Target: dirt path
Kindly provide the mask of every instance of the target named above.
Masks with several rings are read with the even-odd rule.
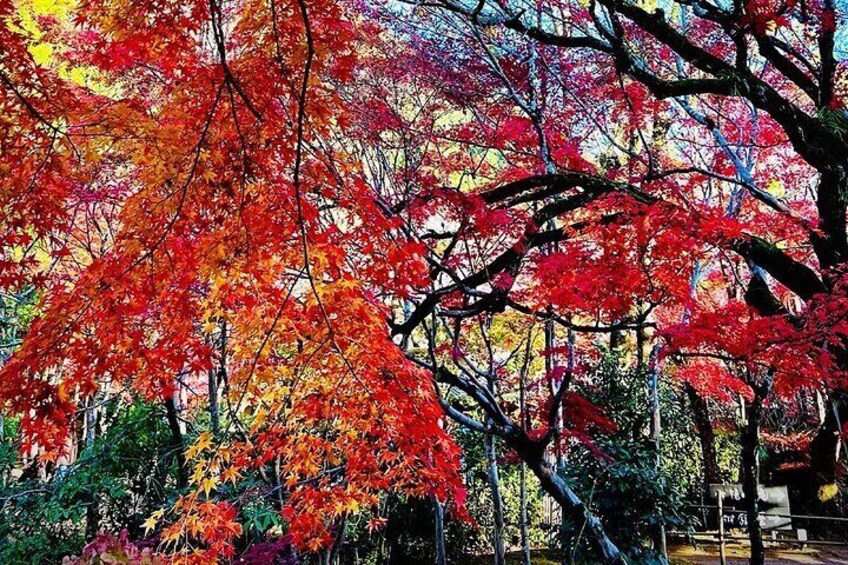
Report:
[[[848,549],[843,548],[837,549],[788,548],[786,549],[772,549],[767,552],[766,565],[848,565]],[[670,557],[673,564],[678,565],[714,565],[720,563],[719,558],[718,547],[711,545],[702,545],[695,547],[688,545],[682,545],[671,548]],[[747,547],[740,545],[729,545],[727,551],[728,565],[747,565]]]
[[[768,551],[766,565],[848,565],[848,548],[828,549],[814,549],[809,547],[804,549],[790,548]],[[670,565],[719,565],[720,562],[717,545],[702,544],[696,547],[678,544],[670,547]],[[532,565],[559,565],[562,555],[556,550],[533,550],[532,555]],[[728,565],[748,565],[748,548],[740,544],[728,546]],[[481,555],[456,562],[462,565],[491,565],[492,555]],[[507,565],[520,565],[522,556],[517,552],[509,552],[507,556]],[[590,565],[591,561],[583,564]]]

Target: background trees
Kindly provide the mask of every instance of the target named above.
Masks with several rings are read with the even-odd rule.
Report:
[[[839,141],[841,129],[829,117],[842,115],[835,81],[834,7],[677,4],[655,7],[623,2],[531,5],[445,2],[424,13],[428,29],[438,26],[446,31],[426,46],[466,63],[476,48],[481,65],[446,87],[436,84],[450,100],[474,100],[474,81],[488,81],[490,100],[523,128],[500,127],[495,147],[505,153],[537,140],[542,150],[514,169],[492,171],[495,188],[481,191],[481,199],[501,210],[523,209],[530,218],[524,233],[482,270],[430,294],[398,329],[403,334],[432,311],[443,295],[465,294],[465,302],[440,313],[463,319],[512,308],[540,318],[579,317],[611,326],[630,321],[636,332],[636,357],[644,362],[645,322],[657,323],[666,340],[656,354],[683,360],[683,377],[694,362],[698,379],[744,392],[748,399],[744,476],[750,492],[758,477],[756,456],[759,415],[775,384],[784,398],[813,380],[832,390],[841,388],[843,338],[839,326],[808,317],[818,308],[840,310],[837,283],[846,214],[841,199]],[[613,124],[597,119],[582,130],[573,120],[592,118],[586,99],[600,99]],[[544,149],[549,137],[570,133],[571,154],[564,158]],[[487,136],[486,124],[474,116],[460,126],[477,145]],[[702,312],[717,312],[708,324],[722,337],[714,341],[691,320]],[[536,286],[531,305],[516,299]],[[461,242],[467,235],[461,226],[450,234]],[[755,501],[749,494],[751,523],[756,523]],[[832,465],[836,451],[829,451],[823,466]],[[800,46],[808,36],[818,37],[817,44]],[[687,336],[684,348],[676,338],[678,330]],[[481,393],[464,384],[472,399]],[[561,249],[551,254],[549,246],[556,241]],[[498,411],[479,399],[485,410]]]

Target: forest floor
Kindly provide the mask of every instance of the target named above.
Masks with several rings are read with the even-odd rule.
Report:
[[[848,548],[830,549],[788,548],[786,549],[768,549],[766,565],[848,565]],[[718,565],[720,561],[717,546],[700,545],[696,548],[690,545],[678,545],[670,548],[670,557],[671,565]],[[729,545],[727,549],[728,565],[747,565],[747,547],[741,544]],[[546,550],[533,550],[532,555],[532,565],[560,565],[558,552]],[[507,554],[507,565],[517,565],[521,564],[520,553],[512,552]],[[467,565],[488,565],[491,561],[491,556],[481,556],[470,561]]]
[[[848,548],[796,548],[775,548],[767,550],[766,565],[848,565]],[[696,547],[689,545],[680,545],[670,548],[670,559],[673,565],[712,565],[720,563],[718,547],[713,545],[700,545]],[[747,565],[748,547],[741,544],[729,544],[727,548],[728,565]]]

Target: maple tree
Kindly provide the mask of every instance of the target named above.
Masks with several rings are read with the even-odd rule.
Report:
[[[603,563],[625,561],[599,520],[560,476],[569,449],[615,429],[612,420],[578,391],[598,353],[596,335],[629,340],[637,366],[650,373],[666,367],[699,400],[738,392],[750,403],[744,479],[752,525],[758,522],[756,449],[763,404],[803,389],[827,389],[830,410],[811,447],[817,487],[834,482],[839,422],[845,420],[848,164],[843,67],[837,60],[838,13],[830,2],[633,2],[621,0],[521,2],[442,0],[413,4],[324,0],[160,1],[78,0],[47,11],[36,1],[0,0],[0,76],[3,114],[0,132],[0,286],[14,291],[39,288],[39,314],[0,374],[0,398],[21,420],[24,453],[55,460],[65,447],[74,412],[102,394],[139,396],[165,405],[185,495],[150,518],[177,562],[202,563],[233,556],[240,503],[215,494],[247,474],[273,469],[272,490],[285,491],[285,514],[297,545],[311,551],[333,544],[334,529],[351,513],[373,511],[386,491],[432,497],[462,513],[461,458],[444,418],[489,436],[489,471],[496,477],[495,436],[513,451],[564,511],[585,524]],[[178,412],[188,389],[187,413],[209,412],[212,428],[185,447]],[[751,528],[754,564],[763,560],[759,528]]]
[[[612,1],[599,3],[433,2],[402,15],[413,38],[411,55],[422,60],[414,81],[423,81],[443,97],[406,128],[482,150],[460,154],[436,149],[423,160],[417,183],[476,188],[446,230],[424,236],[443,241],[437,285],[395,329],[407,334],[433,314],[463,320],[512,310],[580,332],[634,332],[640,361],[646,363],[644,328],[660,326],[656,362],[684,360],[677,375],[698,399],[739,391],[751,402],[744,466],[750,524],[757,525],[757,446],[762,405],[774,394],[787,400],[798,389],[821,387],[831,392],[826,419],[814,442],[814,489],[834,481],[840,421],[844,421],[845,334],[842,322],[845,244],[844,104],[834,36],[838,23],[834,5],[672,3],[666,5]],[[495,429],[518,452],[544,449],[549,433],[533,438],[533,428],[554,421],[522,422],[505,414],[474,377],[478,369],[451,376],[435,358],[431,367],[448,384],[465,391],[500,427]],[[763,562],[762,544],[757,527],[751,527],[753,562]],[[607,562],[619,558],[599,529],[594,529]],[[465,115],[440,123],[429,116],[447,107]],[[434,69],[448,57],[463,70]],[[491,433],[486,422],[465,422]],[[554,413],[565,392],[554,396]],[[442,170],[454,175],[432,180]],[[539,475],[552,470],[542,462]]]
[[[423,277],[416,244],[395,236],[396,224],[362,193],[368,189],[351,162],[329,145],[341,102],[332,84],[349,80],[358,63],[355,48],[362,35],[340,5],[257,4],[232,7],[215,4],[79,3],[65,21],[43,15],[28,36],[22,10],[4,1],[3,54],[4,106],[13,111],[3,130],[3,182],[5,279],[8,287],[46,286],[39,319],[30,326],[25,343],[3,367],[2,395],[11,411],[22,414],[23,451],[37,449],[43,459],[57,456],[63,447],[74,409],[99,388],[116,391],[126,388],[149,399],[164,399],[174,422],[173,397],[180,387],[192,387],[218,366],[229,414],[227,446],[206,435],[182,455],[194,490],[175,504],[178,519],[163,533],[164,540],[181,544],[177,553],[184,562],[203,562],[232,553],[231,540],[240,533],[235,506],[212,496],[220,484],[237,481],[241,474],[275,461],[289,498],[287,517],[305,548],[323,545],[332,522],[347,513],[373,506],[379,492],[433,493],[444,500],[460,488],[455,470],[458,452],[439,425],[440,412],[427,377],[408,363],[385,330],[385,298],[403,294]],[[54,49],[50,63],[37,65],[27,47],[35,40]],[[274,77],[259,83],[242,79],[274,68]],[[87,79],[80,85],[68,73],[80,68]],[[327,49],[329,40],[348,43],[348,49]],[[227,328],[220,350],[209,342]]]

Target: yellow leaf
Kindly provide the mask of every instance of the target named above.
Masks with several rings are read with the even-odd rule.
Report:
[[[209,447],[210,447],[212,438],[211,434],[207,432],[203,432],[198,437],[194,444],[186,450],[185,457],[189,460],[193,459],[201,452]]]
[[[54,51],[52,46],[46,43],[38,43],[40,44],[33,45],[29,47],[29,51],[32,56],[34,61],[39,65],[48,65],[52,60],[53,53]]]
[[[190,478],[190,482],[193,484],[198,484],[205,473],[205,465],[201,464],[197,464],[195,467],[191,477]]]
[[[838,487],[835,483],[831,483],[820,487],[818,493],[818,497],[820,501],[825,502],[832,499],[837,495],[839,491]]]
[[[783,184],[780,180],[774,179],[769,183],[768,188],[768,192],[778,198],[784,197],[785,193],[785,188]]]
[[[212,477],[208,477],[202,480],[201,489],[207,497],[211,491],[215,489],[217,485],[217,481]]]
[[[154,529],[164,512],[161,509],[152,513],[148,519],[144,521],[143,526],[146,533]]]

